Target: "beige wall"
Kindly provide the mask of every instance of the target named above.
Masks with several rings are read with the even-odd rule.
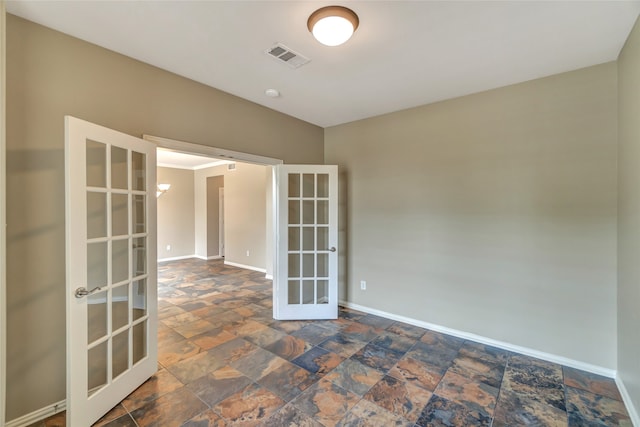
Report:
[[[220,197],[220,189],[224,187],[224,176],[211,176],[206,178],[207,184],[207,257],[220,256],[220,205],[219,201]]]
[[[346,283],[342,283],[342,294],[350,302],[611,369],[616,368],[616,186],[617,92],[616,63],[606,64],[383,116],[325,129],[325,163],[339,165],[347,198],[347,234],[340,247],[348,246]],[[359,280],[367,280],[367,291],[359,291]]]
[[[10,420],[65,398],[65,342],[64,175],[64,115],[71,115],[133,135],[149,134],[281,159],[288,163],[323,163],[323,130],[315,126],[54,31],[10,15],[7,20],[7,244],[8,371],[7,388],[7,419]]]
[[[190,256],[194,254],[195,237],[194,212],[194,171],[183,169],[157,167],[157,183],[169,183],[172,187],[157,199],[157,225],[158,259]],[[172,246],[170,250],[166,250],[168,245]]]
[[[629,394],[635,408],[636,418],[640,409],[640,309],[640,265],[639,261],[640,247],[640,23],[637,22],[619,58],[618,68],[619,100],[619,149],[618,158],[619,172],[618,177],[619,193],[618,216],[618,374]]]

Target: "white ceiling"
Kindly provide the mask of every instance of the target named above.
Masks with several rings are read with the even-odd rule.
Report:
[[[221,160],[209,157],[205,157],[162,149],[158,148],[157,151],[157,165],[163,167],[167,167],[183,169],[196,170],[221,165],[234,163],[230,161]]]
[[[9,12],[312,123],[325,127],[593,65],[616,59],[640,11],[640,1],[239,1],[9,1],[6,6]],[[360,26],[350,41],[340,47],[327,47],[316,42],[306,28],[306,19],[316,8],[336,3],[350,7],[360,16]],[[300,69],[291,69],[263,53],[278,41],[312,60]],[[281,98],[267,98],[263,92],[268,88],[280,90]]]

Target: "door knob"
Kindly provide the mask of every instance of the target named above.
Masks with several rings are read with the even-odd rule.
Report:
[[[336,252],[336,248],[332,246],[330,249],[327,249],[331,252]]]
[[[101,290],[101,287],[96,287],[90,290],[88,290],[84,287],[79,287],[75,290],[75,294],[74,294],[76,298],[82,298],[82,297],[90,295]]]

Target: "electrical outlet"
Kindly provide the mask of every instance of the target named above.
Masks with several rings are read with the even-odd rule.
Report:
[[[366,287],[367,285],[365,280],[361,280],[360,283],[360,289],[362,290],[366,290]]]
[[[167,251],[170,251],[171,249],[171,245],[167,245],[166,248]]]
[[[248,249],[246,252],[246,256],[249,257],[250,256],[250,252]]]

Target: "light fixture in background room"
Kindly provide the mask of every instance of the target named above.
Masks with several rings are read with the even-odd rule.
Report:
[[[359,25],[359,19],[356,13],[346,7],[338,6],[328,6],[319,9],[312,13],[308,19],[307,24],[308,29],[319,42],[328,46],[337,46],[342,44],[349,40]]]
[[[157,188],[156,195],[157,199],[159,197],[170,189],[171,185],[172,184],[157,184]]]

